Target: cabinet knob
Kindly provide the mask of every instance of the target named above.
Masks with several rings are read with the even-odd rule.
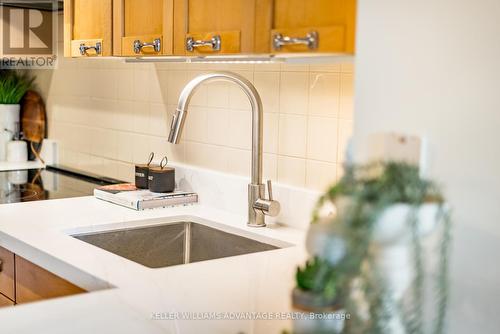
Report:
[[[196,40],[195,41],[193,37],[188,37],[186,40],[186,50],[190,52],[193,52],[195,48],[207,46],[212,48],[213,51],[220,51],[221,49],[221,38],[219,35],[215,35],[209,40]]]
[[[280,51],[283,46],[294,45],[306,45],[310,50],[314,50],[318,48],[319,40],[319,34],[315,31],[311,31],[304,37],[296,37],[284,36],[280,33],[273,35],[273,49]]]
[[[153,42],[142,42],[139,40],[135,40],[133,44],[133,49],[135,54],[140,54],[143,48],[148,47],[152,47],[155,52],[160,52],[161,50],[161,40],[162,39],[158,38],[153,40]]]
[[[86,52],[89,50],[95,50],[96,55],[100,55],[102,52],[102,43],[100,42],[96,42],[94,46],[86,46],[84,43],[80,44],[79,49],[80,54],[83,56],[87,55],[88,56],[90,55]]]

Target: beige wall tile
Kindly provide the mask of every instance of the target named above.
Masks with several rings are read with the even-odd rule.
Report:
[[[177,105],[180,93],[182,89],[188,81],[187,72],[183,71],[171,71],[168,77],[167,82],[167,104],[173,104]]]
[[[280,113],[301,114],[307,114],[308,103],[309,79],[309,74],[306,72],[282,72],[280,79]]]
[[[150,134],[150,104],[142,101],[135,104],[134,117],[134,131],[138,133],[146,134]]]
[[[185,153],[185,157],[186,163],[210,169],[220,170],[218,171],[226,172],[228,168],[228,158],[227,149],[223,147],[192,142],[186,142]]]
[[[251,122],[252,116],[250,112],[246,111],[231,111],[229,114],[229,121],[228,136],[229,140],[226,146],[243,149],[251,149]]]
[[[320,191],[325,191],[328,186],[336,182],[337,166],[336,164],[312,160],[308,160],[306,167],[306,187]]]
[[[90,75],[92,77],[89,94],[93,97],[107,99],[117,99],[117,83],[114,77],[115,70],[107,69],[100,69],[98,70],[92,70],[90,74],[88,73],[81,73],[82,76],[86,76]],[[69,82],[74,82],[79,78],[72,78]],[[80,89],[71,90],[74,92]]]
[[[283,156],[278,156],[277,165],[277,176],[278,182],[291,185],[301,187],[305,187],[306,161],[307,160],[303,159],[295,158]]]
[[[325,72],[340,73],[342,70],[342,65],[341,63],[337,63],[335,64],[311,64],[309,70],[312,72]]]
[[[279,121],[279,154],[284,155],[305,158],[306,154],[306,140],[305,140],[307,132],[307,116],[282,114],[281,113]]]
[[[185,127],[183,133],[185,140],[191,140],[201,142],[205,142],[207,137],[207,128],[206,124],[207,120],[206,112],[206,108],[196,107],[191,107],[187,115],[185,122]]]
[[[85,104],[79,106],[77,111],[82,117],[86,116],[86,120],[82,124],[90,126],[97,126],[102,128],[106,128],[110,129],[115,127],[116,113],[116,102],[113,100],[97,98],[92,97],[89,101],[85,100]]]
[[[270,113],[275,113],[279,112],[280,90],[280,72],[255,72],[254,77],[254,83],[261,97],[263,103],[264,111]]]
[[[310,74],[310,86],[309,109],[309,115],[331,117],[337,117],[339,113],[340,95],[340,74],[334,73],[321,73],[315,72]]]
[[[341,75],[341,91],[340,112],[339,117],[346,119],[353,119],[354,106],[353,105],[354,87],[353,78],[353,74],[343,73]]]
[[[117,160],[117,134],[112,130],[103,129],[95,128],[89,128],[90,142],[90,154],[101,157],[103,157]]]
[[[129,101],[116,101],[115,109],[115,114],[116,116],[114,120],[114,127],[119,130],[125,131],[136,132],[136,123],[137,117],[136,115],[143,104],[141,102]]]
[[[312,159],[333,162],[337,161],[338,131],[338,124],[337,119],[311,116],[308,121],[307,142],[307,158]]]
[[[138,163],[142,164],[147,163],[149,155],[152,150],[151,149],[150,137],[145,135],[138,134],[134,134],[131,139],[132,140],[131,144],[132,152],[132,162],[136,164]]]
[[[162,90],[160,77],[162,74],[165,75],[165,71],[157,71],[153,70],[155,71],[150,71],[150,76],[148,82],[149,97],[148,101],[154,103],[166,103],[166,98],[164,102],[162,95]],[[165,88],[166,90],[166,85]]]
[[[246,150],[229,148],[225,151],[227,152],[228,166],[227,171],[233,174],[245,176],[249,176],[251,171],[251,150]]]
[[[122,180],[126,182],[134,182],[135,178],[135,169],[133,164],[128,163],[116,162],[117,169],[117,173],[115,177],[120,180]]]
[[[134,75],[133,71],[119,70],[115,70],[115,78],[117,86],[117,96],[119,100],[134,100]]]
[[[202,85],[206,86],[207,97],[205,105],[209,107],[220,108],[227,108],[229,104],[229,84],[225,82],[211,82]]]
[[[211,144],[220,145],[227,145],[231,138],[228,137],[229,121],[229,113],[232,113],[226,109],[210,108],[206,108],[206,120],[205,124],[206,128],[206,142]]]
[[[281,71],[286,72],[292,71],[293,72],[307,72],[309,69],[309,65],[303,64],[298,64],[284,63],[282,64],[281,65]]]
[[[158,103],[150,103],[149,126],[149,134],[153,135],[162,136],[167,136],[168,134],[172,113],[172,109],[168,108],[166,105]]]
[[[277,180],[278,166],[278,156],[275,154],[267,154],[265,153],[263,157],[263,178],[266,180]]]
[[[274,153],[274,154],[278,153],[279,135],[279,115],[274,113],[264,113],[264,117],[263,124],[264,122],[263,139],[264,137],[263,149],[265,153]]]
[[[133,96],[135,101],[145,101],[143,102],[149,101],[150,89],[149,91],[150,86],[150,82],[152,82],[152,72],[147,70],[141,69],[134,69],[133,76]]]
[[[130,162],[134,161],[133,150],[133,146],[135,134],[127,132],[117,132],[117,159],[123,162]]]
[[[346,62],[341,64],[341,71],[345,73],[353,73],[354,71],[354,63],[352,62]]]

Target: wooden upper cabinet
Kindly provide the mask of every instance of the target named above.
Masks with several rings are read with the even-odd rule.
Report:
[[[354,53],[355,37],[356,0],[143,0],[64,0],[64,16],[65,56],[148,56],[175,55],[180,56],[203,55],[267,54],[298,52],[303,53]]]
[[[270,29],[271,23],[271,0],[174,0],[174,55],[211,55],[264,53],[269,51],[269,45],[260,43],[257,37],[261,30]]]
[[[69,57],[100,56],[112,56],[112,0],[64,0],[64,56]]]
[[[273,0],[273,24],[270,36],[270,44],[273,53],[306,52],[349,53],[354,53],[355,27],[356,0]]]
[[[115,56],[136,56],[159,55],[171,55],[173,51],[173,4],[174,0],[113,0],[113,48]]]

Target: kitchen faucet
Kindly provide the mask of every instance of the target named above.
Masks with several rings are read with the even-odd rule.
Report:
[[[227,81],[232,82],[240,86],[250,100],[252,112],[252,151],[251,174],[251,182],[248,186],[248,226],[255,227],[262,227],[266,226],[265,219],[265,215],[274,216],[278,216],[280,209],[280,205],[278,201],[273,200],[271,181],[267,180],[267,184],[269,195],[269,199],[265,199],[265,186],[262,182],[263,132],[263,109],[261,99],[256,89],[251,82],[239,75],[231,72],[214,72],[200,75],[191,80],[184,88],[180,95],[177,108],[172,119],[168,141],[175,144],[179,143],[186,116],[189,103],[192,96],[202,83],[209,81]]]

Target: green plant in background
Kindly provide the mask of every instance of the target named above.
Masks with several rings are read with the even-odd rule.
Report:
[[[316,256],[312,259],[306,262],[305,267],[297,269],[296,277],[297,287],[304,291],[309,291],[318,295],[319,295],[322,300],[328,302],[334,302],[336,297],[336,272],[334,267],[327,261]]]
[[[336,227],[341,233],[346,250],[343,258],[334,265],[317,256],[306,264],[305,268],[297,270],[296,281],[298,288],[318,294],[327,294],[336,299],[343,309],[352,315],[352,320],[346,323],[343,333],[386,333],[388,320],[395,311],[401,313],[406,333],[423,333],[423,284],[424,274],[421,242],[419,237],[416,213],[419,207],[426,203],[436,203],[439,207],[439,212],[444,222],[442,241],[440,249],[439,270],[434,288],[434,295],[438,309],[433,333],[442,333],[444,329],[444,320],[448,298],[448,278],[447,273],[450,232],[450,219],[443,207],[443,197],[437,186],[433,182],[420,178],[418,167],[402,162],[388,162],[357,166],[347,166],[345,174],[342,179],[321,197],[313,213],[312,231],[315,224],[325,224],[325,218],[321,216],[322,208],[329,202],[338,210],[335,216],[326,218],[326,224]],[[367,275],[365,268],[374,265],[374,259],[370,251],[374,225],[382,213],[390,206],[403,203],[408,205],[413,209],[406,223],[411,232],[411,245],[415,275],[408,298],[404,302],[388,300],[389,284],[375,274]],[[357,306],[351,297],[354,284],[359,285],[369,306],[369,321],[361,321],[354,316]]]
[[[34,79],[27,71],[4,70],[0,70],[0,104],[19,104],[22,98],[25,94],[32,86]]]
[[[404,203],[412,205],[420,205],[426,202],[443,202],[442,196],[437,186],[432,182],[421,178],[419,174],[419,170],[416,166],[402,162],[388,162],[386,163],[375,163],[359,166],[348,166],[344,175],[339,182],[328,190],[320,199],[313,213],[313,222],[317,222],[319,218],[319,211],[325,202],[336,202],[339,198],[348,196],[358,206],[363,206],[370,205],[372,209],[365,212],[373,217],[361,217],[356,215],[351,218],[356,219],[348,223],[359,223],[363,225],[369,224],[375,220],[366,218],[373,218],[379,214],[381,210],[391,204]],[[360,210],[355,211],[361,214]],[[358,218],[365,218],[361,220]]]

